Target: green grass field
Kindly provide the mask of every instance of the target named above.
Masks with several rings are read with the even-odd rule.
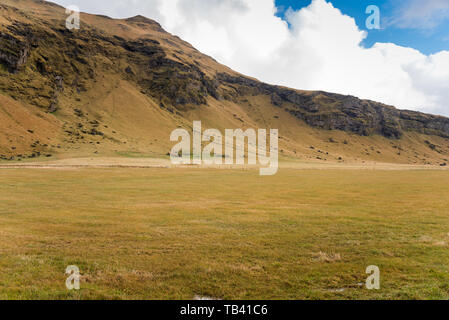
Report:
[[[196,295],[228,299],[449,299],[449,171],[427,170],[311,170],[283,169],[274,177],[260,177],[257,170],[179,169],[112,169],[0,169],[0,299],[193,299]],[[68,265],[77,265],[82,271],[81,291],[68,291],[65,286],[65,270]],[[370,265],[378,265],[381,271],[381,290],[368,291],[364,286],[366,278],[365,268]]]

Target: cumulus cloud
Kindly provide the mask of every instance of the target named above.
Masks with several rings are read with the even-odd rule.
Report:
[[[141,14],[157,20],[169,31],[191,43],[201,51],[214,57],[219,61],[238,71],[266,82],[300,89],[321,90],[352,95],[393,105],[397,107],[449,115],[449,51],[427,56],[414,49],[398,46],[392,43],[377,43],[371,48],[363,48],[362,43],[367,34],[358,28],[353,18],[344,15],[327,0],[315,0],[308,6],[296,11],[288,10],[285,21],[275,15],[277,10],[273,0],[111,0],[105,1],[77,0],[58,0],[62,5],[77,4],[83,11],[106,14],[115,17],[126,17]]]

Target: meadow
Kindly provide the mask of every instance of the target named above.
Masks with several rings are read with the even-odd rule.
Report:
[[[0,169],[0,299],[191,299],[198,297],[227,299],[449,299],[449,172],[444,170],[303,169],[283,168],[273,177],[260,177],[257,170],[231,170],[187,168],[91,168],[38,169]],[[77,265],[82,273],[81,290],[67,291],[65,270],[68,265]],[[366,269],[370,265],[379,266],[381,273],[381,290],[365,289]]]

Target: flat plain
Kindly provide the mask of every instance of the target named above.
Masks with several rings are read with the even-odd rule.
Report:
[[[227,299],[449,299],[449,172],[445,170],[416,168],[311,168],[288,166],[282,167],[276,176],[260,177],[256,169],[103,167],[67,167],[54,168],[0,168],[0,299],[191,299],[198,297]],[[66,277],[65,270],[68,265],[77,265],[81,272],[81,291],[68,291],[65,285]],[[366,268],[371,265],[379,266],[381,273],[381,290],[366,290]]]

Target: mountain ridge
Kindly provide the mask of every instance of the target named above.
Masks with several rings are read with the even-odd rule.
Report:
[[[104,149],[114,152],[124,149],[144,150],[138,137],[146,131],[142,127],[136,132],[129,128],[124,128],[110,113],[112,104],[126,96],[140,106],[135,112],[157,127],[152,129],[160,139],[149,148],[161,156],[168,147],[168,143],[160,141],[172,127],[188,126],[193,116],[201,116],[218,126],[254,126],[279,124],[282,130],[285,124],[277,120],[280,112],[290,125],[287,131],[311,131],[310,135],[342,134],[337,131],[378,140],[377,135],[384,137],[383,144],[406,139],[416,139],[426,152],[419,152],[421,162],[429,158],[441,158],[447,154],[446,141],[449,137],[449,118],[399,109],[381,103],[322,91],[305,91],[267,84],[234,71],[198,51],[188,43],[164,31],[159,23],[139,15],[125,20],[81,13],[81,30],[70,31],[65,28],[65,11],[63,7],[44,1],[32,0],[0,0],[0,93],[26,105],[34,112],[53,115],[55,124],[60,122],[60,131],[52,137],[53,143],[30,143],[23,135],[8,140],[23,147],[12,149],[11,142],[0,142],[0,151],[7,160],[31,151],[26,157],[53,154],[78,148],[94,152],[102,152],[97,145],[105,145]],[[300,133],[289,133],[290,143],[285,146],[287,155],[294,157],[299,154],[310,154],[309,147],[295,140]],[[138,121],[139,115],[119,114],[123,121]],[[408,160],[392,157],[388,161],[415,161],[410,153]],[[266,114],[274,114],[270,120]],[[312,131],[307,126],[320,131]],[[91,145],[87,150],[85,144]]]

